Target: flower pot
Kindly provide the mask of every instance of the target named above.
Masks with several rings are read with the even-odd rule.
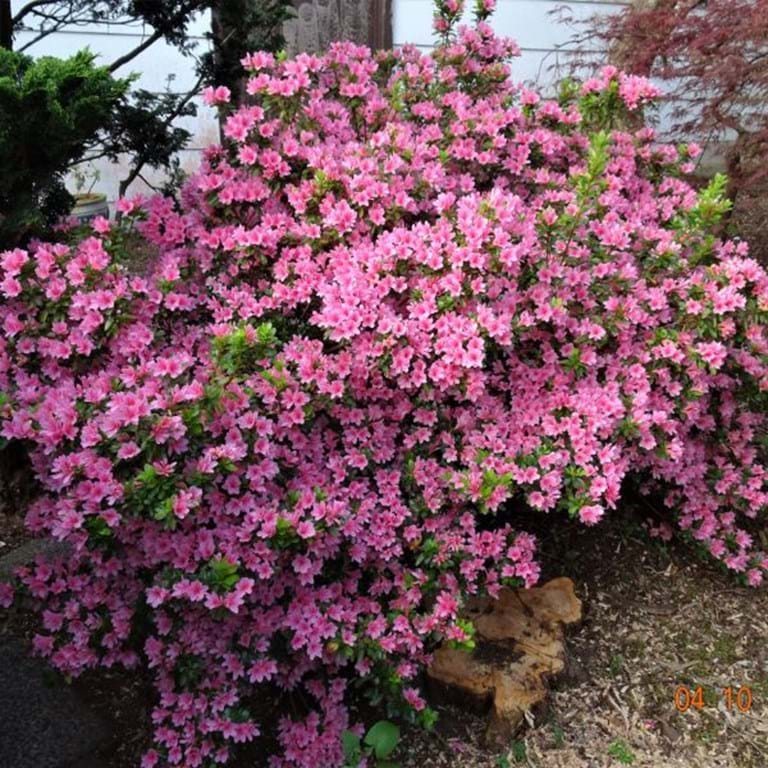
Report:
[[[75,195],[75,206],[70,214],[81,223],[87,223],[99,216],[109,218],[109,208],[106,195],[101,193],[88,193]]]

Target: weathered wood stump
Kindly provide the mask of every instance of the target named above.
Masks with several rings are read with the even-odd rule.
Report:
[[[332,42],[342,40],[368,45],[373,49],[390,48],[392,44],[392,0],[294,0],[296,16],[282,25],[287,51],[291,56],[301,52],[317,53],[327,50]]]
[[[565,668],[564,627],[582,620],[581,601],[575,596],[573,582],[566,578],[557,578],[538,588],[524,589],[504,589],[497,600],[486,598],[469,601],[464,614],[472,620],[477,630],[476,647],[471,653],[444,646],[437,650],[427,674],[432,697],[481,711],[490,711],[486,740],[490,744],[507,744],[522,723],[526,713],[544,704],[550,680]]]

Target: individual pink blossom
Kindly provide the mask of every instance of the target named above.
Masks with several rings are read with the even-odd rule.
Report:
[[[579,517],[581,521],[587,525],[593,525],[600,521],[604,515],[604,511],[602,507],[598,505],[588,505],[583,507],[579,511]]]
[[[15,590],[11,584],[4,582],[0,582],[0,607],[5,608],[9,608],[13,602],[15,594]]]
[[[204,103],[208,106],[215,106],[229,103],[231,96],[231,90],[225,86],[208,86],[202,90],[202,96]]]

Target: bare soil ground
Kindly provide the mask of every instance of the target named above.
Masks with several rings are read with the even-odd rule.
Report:
[[[629,511],[592,529],[544,518],[539,533],[545,580],[562,574],[571,577],[584,604],[584,622],[569,634],[569,667],[566,675],[556,682],[547,710],[536,714],[531,723],[503,752],[483,748],[484,718],[450,708],[440,708],[440,723],[430,734],[406,729],[397,755],[402,768],[510,768],[517,765],[541,768],[611,768],[625,764],[643,768],[766,768],[768,764],[768,591],[737,587],[731,577],[692,557],[686,546],[650,544]],[[81,695],[115,722],[115,737],[109,749],[78,768],[136,768],[140,753],[148,746],[151,700],[145,680],[117,672],[91,673],[74,684]],[[29,638],[35,619],[17,608],[0,617],[0,637]],[[680,713],[673,702],[677,687],[702,688],[702,705]],[[0,515],[0,540],[16,545],[22,539],[17,514]],[[257,768],[268,763],[261,747],[254,745],[233,764],[235,768]],[[735,692],[748,687],[753,695],[749,711],[739,712]],[[733,688],[734,700],[730,711],[722,689]]]

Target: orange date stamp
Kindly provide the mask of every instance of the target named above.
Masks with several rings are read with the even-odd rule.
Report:
[[[751,686],[729,686],[722,689],[721,695],[727,710],[747,713],[751,710],[753,703],[753,696]],[[686,712],[691,708],[701,711],[707,704],[703,687],[699,686],[693,688],[681,685],[674,690],[674,706],[680,712]]]

